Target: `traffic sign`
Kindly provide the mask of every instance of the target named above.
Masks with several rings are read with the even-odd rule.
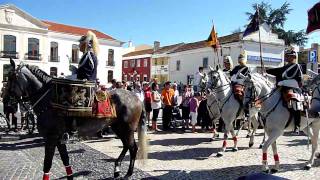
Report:
[[[313,63],[317,62],[317,51],[315,50],[311,50],[310,52],[309,50],[308,62],[315,62]]]

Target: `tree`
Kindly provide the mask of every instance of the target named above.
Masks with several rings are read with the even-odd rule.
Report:
[[[242,31],[241,27],[238,27],[238,28],[232,31],[231,33],[233,34],[242,32]]]
[[[293,10],[290,7],[290,3],[286,2],[279,8],[273,9],[269,3],[265,2],[262,2],[259,4],[256,3],[252,5],[254,11],[253,13],[249,12],[246,12],[246,16],[247,15],[249,20],[251,20],[258,6],[259,12],[259,18],[260,24],[265,23],[269,24],[271,28],[271,29],[274,33],[278,34],[279,38],[284,40],[286,45],[296,44],[300,46],[304,46],[308,39],[306,35],[304,30],[301,30],[297,32],[292,31],[294,30],[290,30],[286,31],[284,28],[284,25],[287,19],[287,15]]]

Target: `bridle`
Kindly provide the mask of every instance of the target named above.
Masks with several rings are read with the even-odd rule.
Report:
[[[224,91],[229,88],[230,88],[231,83],[229,81],[227,84],[219,86],[216,86],[218,81],[222,82],[222,79],[219,73],[220,72],[214,71],[212,71],[208,74],[210,74],[210,81],[212,82],[210,87],[209,87],[211,91],[215,93],[219,93]],[[217,76],[213,76],[213,74],[218,74]],[[214,78],[214,82],[213,80]],[[223,89],[220,89],[221,88]]]

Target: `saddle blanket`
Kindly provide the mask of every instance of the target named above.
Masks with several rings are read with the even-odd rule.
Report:
[[[111,102],[110,97],[110,96],[106,91],[100,90],[96,92],[93,104],[92,105],[92,112],[93,116],[100,118],[115,118],[117,117],[115,109],[115,105]]]

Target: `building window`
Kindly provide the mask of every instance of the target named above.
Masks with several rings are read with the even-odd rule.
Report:
[[[148,80],[147,75],[144,75],[143,77],[143,81],[148,82]]]
[[[136,67],[140,67],[140,59],[137,59],[136,66]]]
[[[109,49],[108,52],[108,59],[107,66],[114,66],[115,65],[114,60],[114,50],[113,49]]]
[[[28,49],[27,58],[25,59],[34,60],[40,60],[39,47],[39,39],[35,38],[28,38]]]
[[[4,64],[3,67],[3,81],[8,81],[9,73],[12,69],[12,66],[9,64]]]
[[[177,61],[176,62],[176,71],[180,71],[180,60],[179,60]]]
[[[113,77],[113,71],[112,70],[108,70],[108,83],[110,83],[112,81]]]
[[[59,62],[58,51],[58,43],[56,42],[51,42],[50,45],[50,56],[49,60],[52,62]]]
[[[124,62],[123,66],[125,67],[123,68],[128,68],[128,61],[122,61]]]
[[[144,67],[147,67],[148,65],[148,59],[144,59]]]
[[[16,51],[16,37],[12,35],[4,35],[4,39],[3,50],[1,53],[1,57],[6,58],[18,58],[18,53]]]
[[[204,57],[206,58],[203,58],[203,68],[208,68],[208,57]]]
[[[135,67],[135,59],[132,59],[130,62],[130,66],[133,67]]]
[[[124,75],[124,76],[123,80],[126,81],[127,81],[127,75]]]
[[[79,46],[77,44],[73,44],[72,47],[72,57],[71,62],[74,63],[78,63],[79,59]]]
[[[50,67],[50,76],[57,77],[57,71],[58,71],[57,67]]]

